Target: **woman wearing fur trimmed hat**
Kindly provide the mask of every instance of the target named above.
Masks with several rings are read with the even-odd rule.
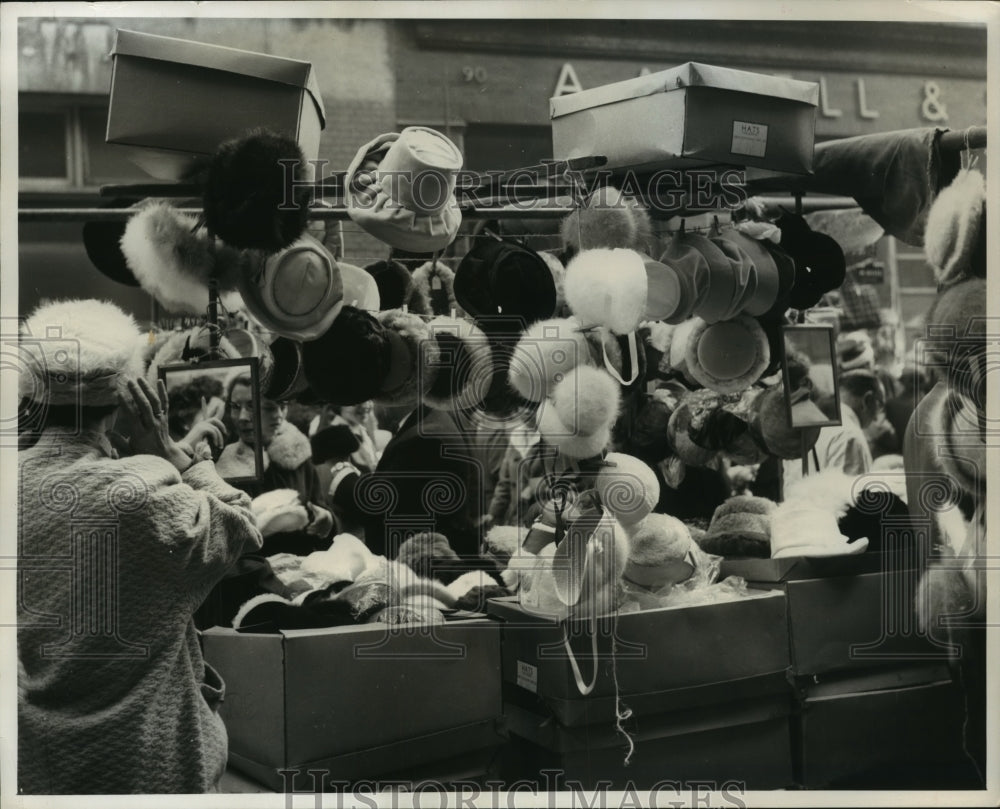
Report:
[[[166,388],[160,383],[155,391],[142,376],[141,362],[134,349],[140,331],[132,318],[108,302],[66,301],[44,305],[27,319],[21,339],[21,397],[41,414],[38,441],[19,455],[19,522],[20,560],[18,634],[19,661],[18,790],[28,794],[193,793],[212,791],[224,771],[227,757],[227,733],[216,711],[224,686],[216,673],[204,663],[192,617],[193,609],[240,554],[261,544],[246,495],[223,482],[208,457],[188,455],[169,435]],[[142,453],[119,459],[104,435],[123,405],[133,418],[132,449]],[[57,340],[48,335],[54,327],[62,331]]]

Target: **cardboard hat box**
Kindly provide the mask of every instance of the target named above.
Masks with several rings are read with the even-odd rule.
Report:
[[[690,62],[671,69],[550,99],[554,159],[561,160],[600,155],[607,157],[606,168],[648,170],[722,164],[808,175],[812,168],[818,84]]]
[[[791,665],[792,674],[798,676],[822,674],[835,671],[947,660],[949,647],[918,630],[914,608],[919,572],[914,565],[889,554],[869,553],[821,558],[795,557],[767,559],[723,560],[719,576],[742,576],[751,587],[783,591],[787,595]]]
[[[788,623],[784,596],[777,594],[712,604],[640,611],[599,619],[593,632],[588,621],[559,622],[523,609],[516,597],[490,600],[487,612],[503,619],[502,648],[503,679],[534,699],[535,707],[551,712],[566,727],[613,719],[616,694],[627,698],[633,711],[662,712],[684,705],[706,705],[733,698],[733,693],[751,695],[786,691],[785,673],[789,665]],[[595,663],[592,644],[596,641],[598,674],[592,692],[584,697],[579,690],[563,640],[567,639],[584,681],[592,679]]]
[[[364,778],[424,763],[453,758],[459,754],[502,743],[495,726],[501,715],[499,623],[485,618],[452,621],[442,625],[391,626],[383,624],[280,631],[273,634],[253,634],[217,627],[203,632],[204,659],[218,670],[227,686],[220,712],[229,733],[230,764],[279,790],[284,784],[282,769],[313,769],[323,769],[332,777]]]
[[[221,143],[259,128],[282,134],[298,142],[306,161],[318,158],[321,131],[325,125],[325,113],[316,77],[310,62],[122,29],[116,31],[106,142],[131,147],[129,157],[152,176],[164,180],[185,180],[204,166]]]

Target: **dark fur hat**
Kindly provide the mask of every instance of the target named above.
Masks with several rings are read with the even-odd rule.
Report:
[[[349,456],[359,448],[360,442],[347,424],[335,424],[318,431],[310,440],[312,451],[312,463],[317,464],[322,464],[334,458],[343,458]]]
[[[335,405],[349,405],[371,400],[379,394],[380,387],[390,368],[391,351],[385,327],[370,313],[345,305],[330,328],[319,338],[302,343],[304,371],[310,386],[322,400]]]

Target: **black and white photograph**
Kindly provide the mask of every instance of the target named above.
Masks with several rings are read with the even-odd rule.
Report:
[[[997,197],[1000,165],[987,151],[999,128],[1000,6],[978,0],[652,3],[479,0],[211,2],[0,3],[0,404],[0,551],[4,599],[0,654],[0,791],[10,807],[374,807],[993,806],[1000,805],[998,651],[997,499],[986,496],[1000,453]]]

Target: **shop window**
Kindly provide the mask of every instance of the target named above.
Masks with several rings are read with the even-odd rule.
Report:
[[[69,114],[65,111],[29,111],[20,111],[18,131],[19,173],[20,178],[30,178],[46,184],[68,184],[71,179],[69,164]]]

